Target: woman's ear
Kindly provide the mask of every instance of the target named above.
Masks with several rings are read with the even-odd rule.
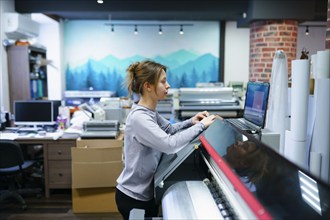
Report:
[[[149,82],[145,82],[143,86],[144,86],[144,90],[150,92],[152,91],[152,86]]]

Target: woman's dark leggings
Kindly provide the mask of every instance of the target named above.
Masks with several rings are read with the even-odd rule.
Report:
[[[135,208],[140,209],[144,209],[145,211],[145,218],[148,218],[157,217],[158,211],[158,209],[155,202],[155,198],[149,201],[142,201],[134,199],[121,192],[120,190],[116,189],[116,195],[115,195],[117,207],[119,211],[123,217],[124,220],[128,220],[129,218],[130,211]]]

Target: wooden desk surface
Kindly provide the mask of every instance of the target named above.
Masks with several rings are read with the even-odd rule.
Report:
[[[19,134],[19,133],[5,131],[1,131],[3,132],[0,132],[0,140],[3,139],[8,139],[15,140],[19,142],[42,142],[60,140],[77,140],[75,139],[79,138],[79,134],[67,133],[56,133],[58,132],[52,133],[47,133],[44,135],[40,135],[36,133],[32,133],[24,135]]]

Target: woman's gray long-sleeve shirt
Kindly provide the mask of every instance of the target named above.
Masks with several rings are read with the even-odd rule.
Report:
[[[126,124],[124,134],[124,168],[117,180],[117,188],[128,196],[138,200],[147,201],[152,199],[154,190],[153,183],[154,174],[159,163],[162,153],[170,154],[177,152],[187,145],[203,131],[205,127],[201,122],[193,125],[190,119],[178,123],[172,124],[167,120],[160,116],[157,111],[153,111],[145,107],[134,104],[126,120]]]

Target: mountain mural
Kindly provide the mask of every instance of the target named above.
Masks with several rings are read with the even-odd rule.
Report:
[[[85,63],[79,66],[73,66],[68,63],[66,69],[66,90],[78,90],[82,91],[92,89],[97,91],[102,90],[109,90],[115,92],[117,96],[128,96],[127,88],[123,85],[126,75],[126,69],[131,63],[147,59],[151,59],[168,67],[167,72],[168,81],[172,88],[189,87],[195,87],[197,82],[202,82],[219,81],[219,58],[209,53],[200,55],[194,53],[186,50],[179,50],[170,54],[162,56],[160,55],[150,58],[137,55],[123,59],[119,59],[111,55],[109,55],[99,60],[88,59]]]

